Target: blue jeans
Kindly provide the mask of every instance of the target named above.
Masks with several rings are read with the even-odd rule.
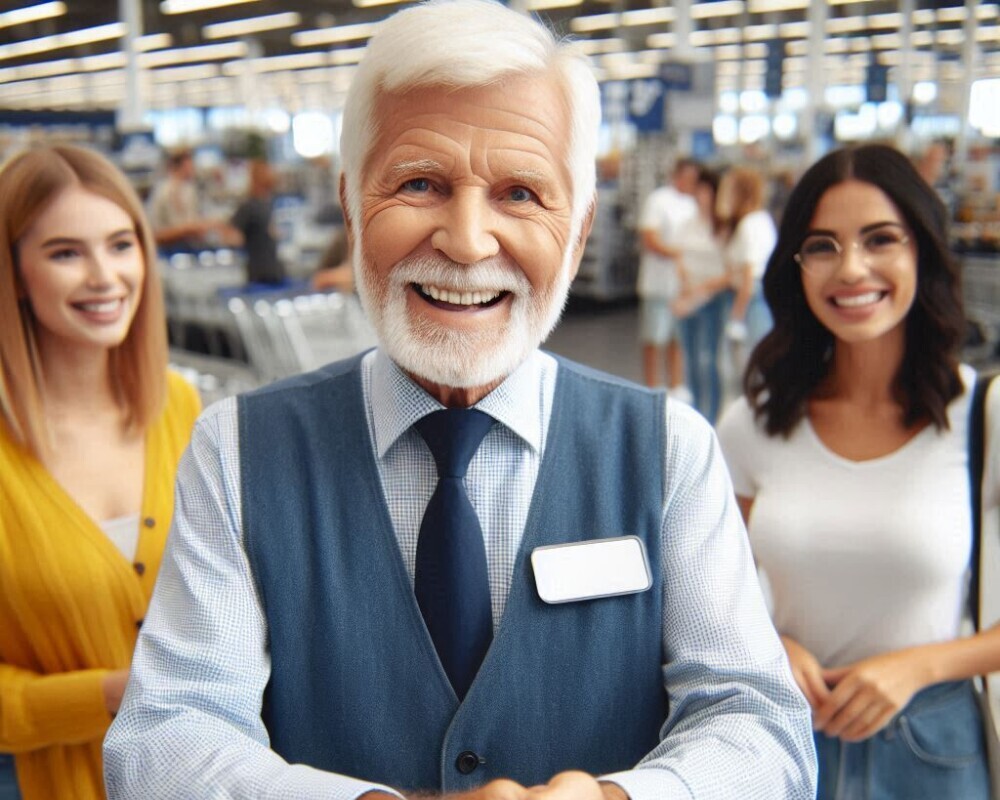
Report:
[[[20,794],[17,782],[14,765],[14,756],[9,754],[0,753],[0,800],[20,800]]]
[[[697,410],[711,422],[715,423],[721,401],[721,379],[719,367],[719,348],[725,321],[730,303],[729,292],[723,292],[716,295],[693,313],[680,321],[680,332],[684,348],[687,373],[687,383],[691,390]]]
[[[816,732],[815,737],[819,767],[819,789],[816,800],[989,800],[990,788],[981,714],[971,681],[938,684],[921,690],[885,729],[865,741],[851,744]]]

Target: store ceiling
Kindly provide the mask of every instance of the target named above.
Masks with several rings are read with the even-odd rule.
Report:
[[[168,34],[170,39],[142,40],[149,48],[142,57],[150,73],[149,105],[232,103],[247,88],[246,57],[255,58],[253,92],[295,105],[311,86],[333,103],[349,81],[350,69],[366,39],[362,37],[338,42],[310,43],[306,32],[379,21],[401,5],[360,8],[345,0],[255,0],[213,9],[170,14],[161,0],[137,0],[143,16],[143,35]],[[66,12],[53,18],[0,27],[0,108],[77,107],[115,107],[124,88],[120,31],[109,27],[121,21],[116,0],[65,0]],[[802,85],[808,53],[809,13],[804,7],[762,11],[757,9],[801,5],[794,0],[702,0],[692,3],[691,26],[695,58],[717,62],[720,84],[752,88],[761,82],[768,43],[777,40],[786,42],[785,85]],[[659,62],[677,59],[677,31],[684,29],[670,1],[653,10],[641,0],[585,0],[577,6],[538,10],[560,31],[582,39],[604,78],[654,75]],[[824,36],[827,80],[852,80],[874,56],[893,69],[899,62],[900,3],[893,0],[828,4]],[[913,0],[914,80],[960,80],[962,75],[963,18],[966,6],[961,0]],[[992,1],[975,3],[979,57],[976,77],[1000,76],[1000,6]],[[241,37],[211,28],[214,24],[286,14],[284,27]],[[106,39],[39,52],[39,47],[56,37],[103,28]],[[13,0],[17,8],[38,5],[39,0]]]

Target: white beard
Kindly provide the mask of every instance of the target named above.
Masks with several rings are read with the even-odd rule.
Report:
[[[541,292],[536,292],[520,268],[509,258],[499,256],[469,265],[458,264],[443,256],[424,255],[405,258],[394,266],[388,276],[379,276],[363,251],[358,254],[357,287],[361,301],[375,329],[381,345],[392,360],[410,374],[435,384],[452,388],[477,388],[497,383],[512,373],[549,335],[559,320],[568,295],[571,252],[567,252],[556,281]],[[425,318],[413,319],[408,308],[407,293],[411,284],[435,286],[461,292],[496,290],[509,292],[509,319],[498,329],[492,325],[477,330],[452,329]]]

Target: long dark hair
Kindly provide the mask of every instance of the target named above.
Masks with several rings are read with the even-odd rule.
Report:
[[[779,237],[763,278],[763,291],[774,319],[774,327],[752,353],[743,380],[745,394],[769,435],[789,435],[806,413],[806,402],[830,368],[834,337],[810,311],[803,291],[800,268],[793,256],[799,249],[821,198],[829,188],[851,178],[871,184],[885,193],[898,208],[914,238],[918,257],[916,298],[906,319],[904,356],[893,382],[893,395],[904,411],[903,422],[908,428],[928,419],[939,430],[948,428],[946,406],[962,392],[957,355],[964,327],[959,270],[947,247],[947,212],[933,189],[922,179],[906,156],[886,145],[868,145],[834,151],[817,162],[805,173],[791,193],[780,228]]]

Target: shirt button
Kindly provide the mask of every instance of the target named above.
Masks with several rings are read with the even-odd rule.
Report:
[[[475,771],[479,765],[485,762],[478,754],[472,751],[464,751],[457,756],[456,763],[456,767],[459,772],[464,775],[468,775]]]
[[[140,619],[136,621],[136,625],[137,629],[141,629],[142,626],[144,622],[144,619]]]
[[[144,527],[151,528],[155,526],[155,519],[152,517],[146,517],[143,521]]]
[[[141,562],[137,562],[133,564],[135,572],[140,576],[144,575],[145,569],[145,564]]]

